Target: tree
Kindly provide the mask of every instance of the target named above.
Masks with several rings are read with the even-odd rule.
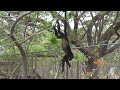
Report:
[[[91,72],[98,67],[96,66],[98,65],[94,64],[94,63],[97,58],[99,58],[103,57],[108,54],[112,52],[120,46],[119,37],[120,37],[119,32],[118,33],[120,27],[119,16],[119,11],[73,11],[68,13],[68,16],[72,15],[72,18],[74,22],[74,26],[73,31],[70,26],[69,19],[71,19],[71,17],[68,18],[67,25],[67,29],[68,29],[70,33],[71,31],[73,35],[74,34],[71,40],[71,43],[75,45],[76,47],[80,47],[84,45],[88,45],[89,47],[79,48],[80,52],[84,53],[88,58],[87,65],[89,67],[89,71]],[[98,78],[97,75],[98,75],[98,71],[96,70],[92,77],[88,77],[91,78]],[[112,43],[117,43],[111,47],[108,47],[108,45],[100,45],[100,44],[109,44]],[[59,13],[58,15],[62,23],[64,22],[64,17],[62,17]],[[91,45],[99,45],[101,46],[97,47],[90,47],[90,44]],[[79,37],[77,36],[80,35]],[[79,33],[80,32],[82,33]]]
[[[1,40],[1,41],[5,39],[7,36],[7,40],[8,41],[12,42],[11,45],[10,44],[7,46],[10,46],[13,45],[13,47],[17,47],[22,57],[21,59],[22,61],[22,66],[21,71],[22,69],[22,75],[21,75],[23,79],[27,78],[28,74],[28,68],[27,61],[28,63],[27,56],[28,51],[31,41],[32,43],[32,37],[37,35],[40,32],[44,30],[49,27],[50,27],[51,24],[50,23],[46,24],[47,21],[45,22],[39,20],[39,16],[40,16],[44,17],[45,15],[44,14],[46,13],[42,12],[37,12],[27,11],[29,12],[23,11],[7,11],[5,12],[1,12],[1,14],[6,14],[4,15],[5,16],[1,15],[1,19],[3,20],[1,27],[0,34],[2,35]],[[5,47],[8,45],[4,45]],[[8,43],[8,42],[5,43],[5,44]],[[20,63],[19,65],[21,65]],[[13,71],[15,71],[14,69]],[[5,33],[2,33],[3,32]]]
[[[119,13],[120,15],[119,11],[67,11],[67,26],[68,36],[71,44],[72,44],[82,53],[88,58],[88,61],[86,63],[89,69],[88,71],[92,72],[95,68],[96,70],[92,77],[88,77],[91,78],[97,78],[98,72],[96,68],[97,68],[97,65],[95,64],[94,63],[97,58],[100,58],[105,56],[117,49],[120,45],[119,36],[120,38],[120,32],[119,27],[120,29],[120,23],[119,18],[120,20]],[[18,48],[20,53],[21,53],[22,59],[22,78],[26,78],[28,72],[27,71],[27,61],[26,54],[28,51],[29,46],[33,43],[32,42],[36,44],[40,43],[40,38],[37,38],[37,39],[33,41],[33,37],[36,37],[39,32],[44,31],[49,31],[57,19],[60,19],[61,23],[60,21],[61,26],[61,28],[63,24],[65,19],[62,11],[43,11],[37,12],[39,11],[34,12],[28,11],[30,12],[22,11],[2,11],[0,16],[1,21],[0,24],[0,32],[1,38],[0,36],[1,41],[5,38],[7,37],[7,41],[5,43],[3,42],[0,44],[2,45],[6,43],[10,43],[12,39],[12,45],[17,47]],[[115,43],[111,46],[113,47],[110,47],[106,44],[111,44]],[[50,20],[47,19],[49,18]]]

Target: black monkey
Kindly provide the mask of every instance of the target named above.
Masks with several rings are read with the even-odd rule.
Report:
[[[69,67],[70,69],[71,66],[69,62],[70,61],[74,58],[74,56],[72,52],[70,47],[69,42],[67,35],[66,28],[66,21],[65,19],[64,28],[64,33],[60,31],[60,25],[58,19],[57,22],[57,30],[55,26],[53,26],[54,31],[55,29],[55,34],[57,38],[62,39],[62,48],[65,53],[65,54],[62,60],[62,72],[64,72],[65,63],[66,61],[66,63]]]

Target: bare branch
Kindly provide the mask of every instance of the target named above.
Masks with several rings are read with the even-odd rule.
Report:
[[[25,55],[24,50],[20,44],[17,40],[14,35],[11,35],[10,38],[14,41],[15,45],[19,48],[20,51],[23,56]]]
[[[20,66],[22,62],[22,59],[16,67],[15,67],[10,76],[11,79],[13,75]]]
[[[82,20],[80,20],[82,26],[85,31],[85,32],[82,36],[80,40],[82,40],[84,38],[87,33],[87,31],[84,26]],[[91,38],[93,38],[92,36]],[[88,34],[89,34],[89,33],[88,32]]]
[[[92,12],[90,10],[90,12],[92,19],[94,25],[96,29],[96,31],[98,31],[97,26],[94,19]]]
[[[106,40],[108,42],[113,34],[116,33],[114,31],[117,31],[120,28],[120,22],[116,23],[117,19],[119,15],[119,11],[117,11],[115,19],[114,19],[113,24],[106,30],[106,32],[101,36],[102,37],[101,41],[105,41]],[[115,25],[115,23],[117,24]],[[115,25],[115,26],[114,25]],[[114,26],[114,27],[113,26]],[[105,43],[106,43],[106,42]]]
[[[76,10],[75,14],[76,13],[74,17],[74,28],[75,32],[77,32],[78,26],[78,12]]]
[[[58,13],[57,18],[58,16],[59,21],[60,19],[63,24],[65,20],[65,19],[66,18],[62,17],[63,16]],[[66,19],[66,26],[68,30],[71,30],[71,28],[68,21]],[[55,18],[54,14],[53,14],[51,10],[50,12],[53,18]],[[56,13],[57,13],[57,12],[56,11]]]
[[[113,22],[113,26],[115,24],[119,15],[119,11],[117,11],[116,16]]]
[[[91,56],[89,57],[93,56],[94,56],[94,55],[93,51],[89,48],[80,46],[80,44],[76,43],[75,45],[77,49],[81,51],[79,52],[81,52],[85,55],[87,56],[85,57]],[[78,47],[79,48],[77,48],[77,47]]]
[[[37,34],[41,31],[44,31],[42,30],[44,29],[40,30],[31,35],[21,42],[19,43],[22,44],[31,38]]]
[[[11,34],[15,33],[14,32],[14,29],[16,25],[22,18],[31,13],[33,12],[31,11],[28,12],[18,17],[17,19],[13,24],[11,28]]]
[[[101,20],[100,19],[98,24],[99,28],[97,38],[97,43],[100,43],[101,39],[101,34],[103,30],[104,25],[103,27],[104,24],[103,21],[104,23],[104,17],[102,17]]]
[[[14,35],[14,30],[16,25],[22,18],[31,13],[33,12],[30,11],[26,13],[17,18],[17,19],[13,24],[11,28],[11,34],[9,35],[11,39],[12,39],[19,50],[22,56],[22,69],[23,67],[22,72],[22,78],[27,78],[27,65],[26,67],[27,63],[26,52],[25,51],[20,43],[19,43]]]
[[[87,35],[88,45],[94,44],[93,43],[92,39],[91,36],[92,38],[92,33],[93,21],[91,20],[88,25],[87,28],[88,28],[87,31]],[[93,17],[94,22],[96,22],[96,21],[101,19],[102,17],[102,15],[101,14],[97,14],[97,15]],[[105,12],[104,14],[106,14]]]
[[[111,25],[108,29],[103,35],[101,41],[103,41],[103,44],[108,44],[109,41],[113,34],[119,30],[120,26],[120,22],[118,22],[113,28],[113,25]],[[104,55],[107,50],[107,46],[101,46],[100,51],[100,56],[103,55]]]
[[[101,42],[102,41],[107,41],[103,43],[105,43],[109,41],[111,37],[115,32],[119,30],[120,26],[120,22],[117,22],[113,28],[113,23],[102,36]]]
[[[90,57],[95,55],[91,49],[89,48],[80,48],[79,50],[87,56],[87,57],[90,56]]]
[[[65,19],[66,18],[62,17],[59,13],[58,16],[58,17],[62,22],[63,24],[65,20]],[[69,24],[68,20],[66,20],[66,26],[68,30],[71,30],[71,28]]]
[[[91,40],[93,39],[92,34],[93,21],[91,20],[87,27],[89,29],[86,30],[82,22],[82,20],[80,20],[81,24],[82,25],[84,30],[86,31],[82,37],[83,39],[86,34],[87,34],[88,43],[90,43],[87,45],[91,45],[93,41]],[[95,23],[98,19],[99,21],[102,17],[103,18],[101,14],[97,14],[97,15],[93,17]],[[102,14],[104,15],[108,14],[106,13],[108,12],[104,13]]]
[[[120,44],[117,44],[115,45],[109,49],[103,54],[100,56],[102,57],[110,53],[111,53],[119,47],[120,47]],[[119,43],[120,43],[120,42],[119,41]]]
[[[78,17],[77,16],[78,20],[80,20],[81,16],[85,13],[87,12],[85,11],[83,11]]]
[[[84,38],[87,33],[87,31],[84,31],[86,32],[82,35],[80,40],[82,40]]]
[[[80,22],[84,30],[87,31],[84,26],[82,20],[80,18]]]
[[[92,28],[93,26],[91,22],[90,23],[87,28],[87,39],[88,45],[92,45],[93,43],[91,36],[92,38]]]

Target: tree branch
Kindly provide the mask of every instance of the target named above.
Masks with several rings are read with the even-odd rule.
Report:
[[[90,56],[90,57],[95,55],[90,48],[80,48],[79,50],[87,56],[87,57]]]
[[[93,21],[93,19],[95,23],[96,21],[101,19],[102,17],[102,15],[101,14],[97,14],[97,15],[93,17],[91,21],[89,23],[87,27],[88,28],[87,31],[87,37],[88,45],[92,45],[93,43],[92,39],[91,36],[92,38],[92,33]]]
[[[24,17],[29,14],[33,12],[31,11],[28,12],[18,17],[17,19],[13,24],[11,28],[11,34],[15,33],[14,32],[14,29],[17,23],[18,22]]]
[[[106,32],[101,36],[102,37],[101,41],[105,41],[106,40],[108,42],[111,36],[114,34],[114,30],[116,31],[117,30],[120,28],[120,25],[119,24],[120,24],[120,22],[116,23],[116,26],[114,26],[117,19],[118,17],[119,12],[117,12],[115,19],[114,19],[113,24],[106,30]],[[114,27],[113,27],[114,26]]]
[[[88,25],[88,29],[87,30],[86,29],[87,33],[88,37],[87,36],[88,42],[89,44],[87,45],[91,45],[92,43],[92,37],[90,33],[87,32],[90,32],[92,31],[93,23],[92,19]],[[79,50],[83,53],[88,56],[94,56],[95,55],[93,51],[89,48],[80,48]],[[97,15],[93,17],[95,23],[97,20],[101,20],[103,17],[103,15],[106,15],[111,12],[107,11],[106,12],[101,15],[102,14],[97,14]],[[76,44],[76,47],[80,46]],[[85,29],[85,28],[84,27],[84,29]],[[89,39],[90,39],[90,40],[89,41]]]
[[[58,12],[58,15],[57,16],[60,21],[61,19],[61,21],[64,25],[65,20],[64,16],[63,18]],[[66,19],[66,28],[70,30],[71,30],[71,28],[68,21]],[[51,14],[54,19],[55,17],[53,13],[53,11],[50,11]],[[56,11],[56,13],[57,13],[57,12]]]
[[[19,43],[22,44],[31,38],[35,35],[39,33],[40,31],[44,31],[42,30],[40,30],[31,35],[21,42]]]
[[[76,47],[79,51],[82,52],[86,57],[90,56],[91,57],[95,55],[94,52],[91,50],[91,47],[89,48],[88,47],[83,47],[76,43],[75,45]],[[79,47],[82,47],[82,48],[79,48]],[[77,47],[78,47],[78,48]]]
[[[87,39],[88,45],[92,45],[93,43],[91,36],[92,38],[92,28],[93,26],[91,22],[90,23],[87,27],[88,28],[87,31]]]
[[[102,57],[110,53],[111,53],[119,47],[120,47],[120,41],[119,43],[115,45],[109,49],[105,51],[106,52],[99,57]]]
[[[103,27],[104,24],[103,21],[104,23],[104,17],[102,17],[101,20],[100,19],[98,24],[99,28],[97,38],[97,44],[100,43],[101,39],[101,34],[103,30],[104,25]]]
[[[117,11],[115,18],[112,25],[106,30],[106,32],[101,36],[101,41],[100,42],[102,41],[103,42],[103,44],[108,44],[108,43],[113,34],[118,31],[120,27],[120,22],[117,23],[116,22],[119,15],[119,11]],[[99,55],[101,56],[101,55],[104,55],[107,49],[107,46],[102,46],[100,47],[100,51],[99,51],[100,52]],[[115,43],[116,40],[115,41],[113,41]],[[116,24],[115,23],[116,23]],[[115,26],[114,26],[115,25]]]
[[[76,13],[74,17],[74,31],[77,32],[78,26],[78,12],[76,10],[75,14]]]
[[[77,16],[78,20],[80,20],[81,16],[85,13],[87,12],[85,11],[83,11],[78,17]]]
[[[11,34],[9,35],[10,37],[13,41],[19,50],[22,56],[22,78],[27,78],[27,62],[26,53],[22,46],[17,40],[14,35],[14,30],[16,25],[22,18],[31,13],[33,12],[30,11],[26,13],[17,18],[17,19],[13,24],[10,31],[11,31]]]
[[[62,22],[63,24],[65,22],[65,18],[63,17],[59,14],[58,13],[58,17]],[[69,24],[68,20],[66,20],[66,28],[69,30],[71,30],[71,28]]]
[[[97,27],[95,22],[96,22],[94,19],[94,17],[91,11],[90,12],[92,19],[92,21],[96,29],[96,31],[98,31]]]
[[[109,29],[103,35],[101,40],[103,41],[103,44],[108,44],[109,41],[113,34],[118,31],[120,27],[120,22],[118,22],[114,27],[112,26],[109,27]],[[101,48],[100,48],[100,53],[99,53],[101,57],[102,54],[104,55],[105,54],[105,52],[107,50],[107,46],[101,46]],[[112,28],[113,27],[113,28]]]

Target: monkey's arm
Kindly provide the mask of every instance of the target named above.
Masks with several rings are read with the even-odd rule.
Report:
[[[63,38],[62,37],[60,34],[59,36],[57,30],[55,26],[53,26],[53,28],[55,32],[55,36],[59,39]]]
[[[56,21],[57,24],[58,32],[61,36],[62,37],[64,37],[66,35],[60,31],[60,27],[59,20]]]

